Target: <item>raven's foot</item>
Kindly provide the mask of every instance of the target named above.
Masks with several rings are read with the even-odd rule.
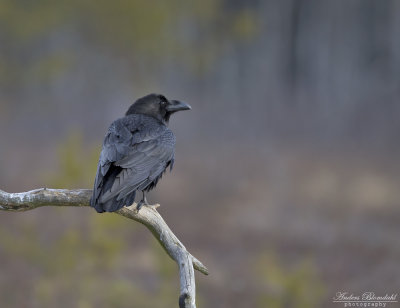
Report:
[[[143,192],[143,196],[142,200],[140,200],[136,207],[136,212],[139,212],[141,208],[143,205],[147,206],[149,205],[146,197]]]
[[[136,206],[135,212],[138,213],[140,209],[144,206],[154,209],[158,209],[156,208],[160,207],[160,204],[156,203],[158,204],[148,204],[146,201],[142,202],[144,200],[141,200]]]

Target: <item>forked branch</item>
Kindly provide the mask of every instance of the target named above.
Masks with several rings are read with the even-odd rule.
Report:
[[[139,213],[136,209],[136,203],[129,207],[125,207],[119,210],[115,213],[144,224],[153,234],[167,253],[179,266],[180,282],[180,289],[179,306],[182,308],[195,308],[195,280],[193,268],[208,276],[208,270],[203,264],[189,253],[185,247],[173,233],[156,209],[159,205],[141,207]],[[50,189],[42,188],[26,192],[16,193],[8,193],[0,190],[0,210],[11,211],[26,211],[45,206],[76,206],[74,207],[88,206],[92,191],[87,189],[70,190],[60,189]]]

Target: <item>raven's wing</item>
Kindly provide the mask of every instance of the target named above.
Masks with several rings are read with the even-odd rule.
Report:
[[[100,157],[91,204],[98,212],[109,211],[115,211],[124,206],[132,204],[134,200],[136,190],[147,190],[152,188],[157,182],[167,167],[173,163],[174,157],[174,152],[175,138],[172,132],[165,126],[154,120],[142,117],[130,118],[127,117],[116,121],[112,124],[105,138],[102,151]]]

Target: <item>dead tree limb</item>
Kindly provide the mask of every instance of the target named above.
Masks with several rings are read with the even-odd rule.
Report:
[[[194,269],[195,269],[208,276],[208,270],[202,263],[190,254],[179,240],[170,229],[156,209],[159,205],[141,207],[139,213],[136,209],[136,203],[129,207],[125,207],[119,210],[115,213],[139,222],[146,226],[153,234],[167,253],[179,266],[180,282],[180,289],[179,306],[182,308],[195,308],[195,284]],[[60,189],[50,189],[42,188],[26,192],[16,193],[8,193],[0,190],[0,210],[11,211],[26,211],[45,206],[76,206],[74,207],[88,206],[92,191],[87,189],[70,190]]]

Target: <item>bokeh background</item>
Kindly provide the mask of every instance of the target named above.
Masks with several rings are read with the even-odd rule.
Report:
[[[309,1],[303,0],[266,1],[254,0],[152,1],[0,0],[0,188],[13,193],[41,187],[66,188],[91,188],[103,137],[110,123],[122,115],[136,98],[155,91],[191,103],[193,111],[176,114],[169,123],[177,137],[176,166],[149,196],[149,201],[162,203],[160,212],[189,250],[209,267],[210,276],[196,275],[199,307],[340,307],[331,301],[337,290],[354,294],[372,290],[378,294],[397,293],[400,287],[400,195],[399,135],[400,131],[400,1],[354,0]],[[178,270],[145,227],[112,214],[99,215],[89,208],[42,208],[26,213],[0,213],[0,307],[176,307],[178,295]]]

